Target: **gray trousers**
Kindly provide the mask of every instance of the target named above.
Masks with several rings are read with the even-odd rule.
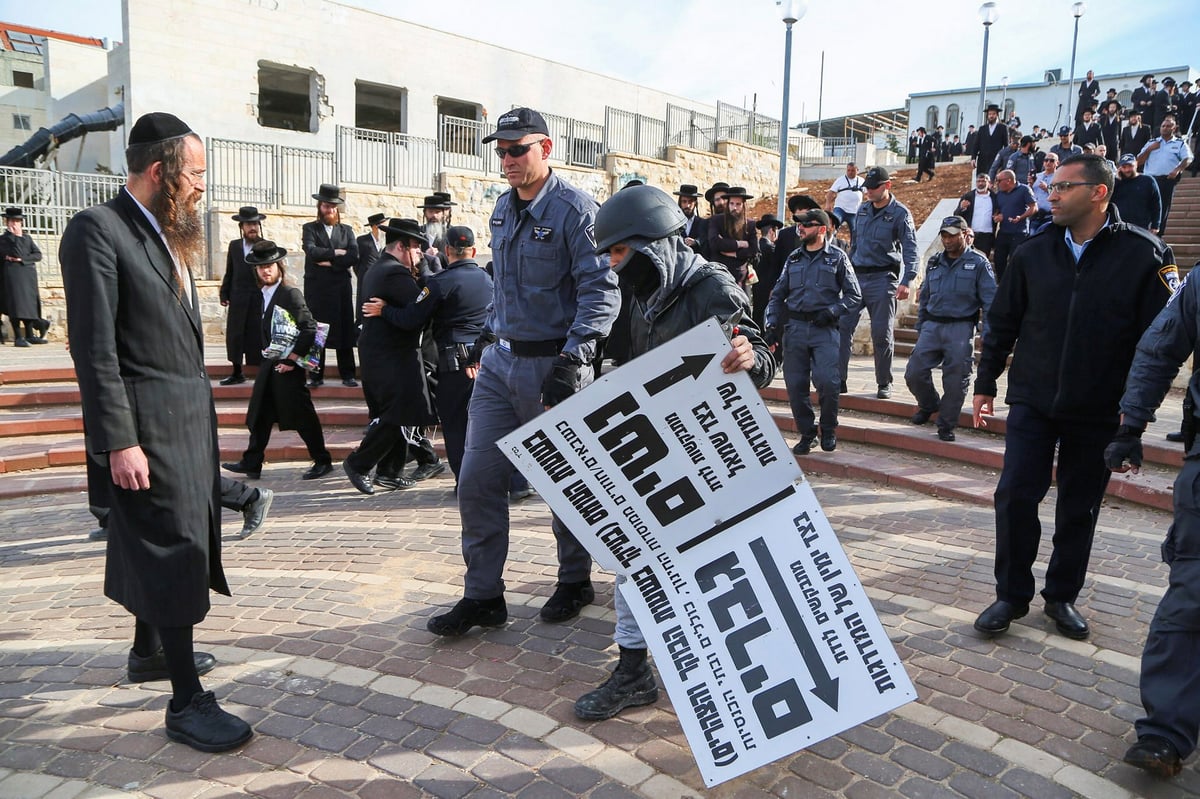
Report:
[[[820,429],[833,431],[838,425],[839,384],[844,374],[839,368],[838,360],[841,335],[837,326],[822,328],[801,320],[792,319],[786,324],[784,340],[784,378],[792,412],[800,435],[812,434],[816,429],[814,414],[810,396],[810,383],[816,387],[820,409]]]
[[[1184,462],[1174,486],[1174,519],[1162,548],[1164,561],[1170,566],[1169,584],[1151,623],[1142,658],[1140,682],[1141,698],[1146,715],[1134,724],[1138,736],[1157,735],[1170,741],[1184,759],[1195,750],[1200,729],[1200,623],[1200,458],[1190,455]]]
[[[614,592],[614,603],[616,614],[616,622],[614,630],[614,642],[622,647],[633,649],[646,649],[647,645],[633,612],[624,598],[620,586],[628,585],[628,577],[623,574],[616,574],[616,581],[618,588]]]
[[[973,365],[973,343],[974,323],[965,321],[948,323],[927,320],[922,322],[917,342],[907,364],[905,375],[906,384],[922,410],[930,412],[937,411],[937,425],[939,429],[952,430],[956,427],[965,401]],[[939,398],[931,371],[940,364],[942,368],[943,395]]]
[[[554,362],[555,357],[518,357],[494,344],[484,352],[469,405],[466,441],[458,488],[458,499],[462,525],[462,552],[467,569],[464,596],[470,599],[487,599],[501,596],[504,591],[503,573],[509,547],[509,487],[514,467],[497,445],[498,440],[542,413],[541,387]],[[559,518],[553,516],[552,528],[557,544],[558,582],[579,582],[590,578],[591,560],[586,550],[571,534]],[[584,387],[593,380],[593,370],[585,368],[581,372]]]
[[[853,334],[864,308],[869,315],[874,352],[876,383],[881,386],[893,383],[892,365],[894,350],[894,327],[897,308],[896,296],[898,277],[888,271],[856,274],[862,294],[862,305],[841,317],[839,324],[841,335],[839,354],[839,368],[841,376],[847,375]]]

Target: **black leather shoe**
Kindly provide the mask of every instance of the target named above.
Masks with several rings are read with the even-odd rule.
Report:
[[[839,394],[844,394],[848,393],[848,387],[846,381],[840,381],[839,390]]]
[[[145,657],[140,657],[130,649],[127,665],[127,675],[129,682],[136,683],[165,680],[169,679],[165,656],[161,648],[155,654]],[[194,652],[194,660],[198,677],[214,669],[216,662],[213,655],[203,652]]]
[[[14,345],[16,347],[22,347],[22,348],[31,346],[29,342],[26,338],[22,337],[15,338]]]
[[[245,721],[221,709],[211,691],[204,691],[194,695],[187,707],[178,712],[173,711],[169,702],[166,712],[166,733],[171,739],[205,752],[224,752],[238,747],[248,742],[254,733]]]
[[[1124,754],[1124,762],[1146,771],[1160,778],[1170,778],[1180,774],[1182,762],[1175,747],[1166,739],[1156,735],[1145,735]]]
[[[1175,431],[1177,432],[1168,433],[1165,437],[1167,441],[1174,443],[1183,443],[1185,439],[1182,431]]]
[[[922,409],[920,409],[909,418],[911,424],[920,426],[926,424],[936,411],[929,411]]]
[[[973,625],[976,630],[987,635],[997,635],[1006,632],[1009,628],[1012,621],[1024,617],[1028,612],[1028,606],[1019,606],[1003,600],[998,600],[982,612],[976,620]]]
[[[351,466],[348,460],[343,461],[343,469],[353,486],[361,493],[368,495],[374,494],[374,490],[369,475],[358,472]],[[306,474],[305,478],[308,479]]]
[[[244,374],[240,373],[234,373],[219,381],[219,385],[225,386],[241,384],[246,382],[246,378]]]
[[[320,387],[324,385],[323,379],[311,379],[306,383],[306,387],[311,389]]]
[[[817,437],[817,431],[804,434],[796,445],[794,445],[792,451],[794,455],[801,456],[810,454],[814,443]]]
[[[269,488],[260,488],[258,497],[243,509],[244,526],[241,531],[241,537],[246,538],[261,528],[266,518],[275,493]]]
[[[1071,602],[1046,601],[1044,609],[1045,614],[1055,621],[1057,630],[1066,637],[1078,640],[1086,639],[1090,631],[1087,623]]]
[[[433,463],[418,465],[408,477],[415,481],[420,481],[434,477],[443,473],[446,471],[446,463],[440,460]]]
[[[30,337],[27,339],[29,344],[34,345],[43,345],[49,343],[47,339],[40,336]]]
[[[316,479],[327,475],[332,472],[333,468],[331,462],[316,463],[301,475],[301,479],[306,480]]]
[[[956,440],[956,436],[952,428],[939,428],[937,433],[939,440],[946,442],[952,442]]]
[[[558,583],[555,592],[547,603],[542,608],[539,615],[542,620],[551,623],[560,623],[571,619],[579,615],[581,609],[594,601],[595,596],[593,587],[590,580],[570,583]]]
[[[826,452],[831,452],[835,450],[837,445],[836,431],[831,429],[829,430],[822,430],[820,444],[822,450]]]
[[[346,378],[342,380],[343,386],[348,387],[358,387],[359,384],[357,380],[353,378]]]
[[[261,476],[261,466],[250,466],[243,461],[239,461],[235,463],[222,463],[222,469],[236,473],[243,474],[250,479],[259,479]]]
[[[459,601],[450,612],[430,618],[427,623],[427,630],[439,636],[461,636],[475,626],[496,627],[504,625],[507,621],[507,609],[503,595],[491,599],[481,600],[464,598]]]
[[[395,476],[379,475],[377,473],[373,480],[373,485],[386,490],[402,490],[412,488],[416,486],[416,481],[403,475]]]

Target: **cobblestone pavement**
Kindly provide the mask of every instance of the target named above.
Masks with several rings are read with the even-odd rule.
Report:
[[[565,626],[540,623],[536,613],[553,588],[555,566],[547,506],[534,498],[514,507],[508,579],[511,621],[506,628],[441,641],[424,630],[426,616],[460,597],[462,567],[452,481],[436,478],[408,491],[363,498],[342,478],[328,477],[315,487],[296,479],[294,464],[266,468],[262,482],[278,491],[268,523],[249,540],[226,534],[224,556],[235,597],[217,597],[196,638],[220,663],[204,680],[226,707],[251,721],[257,736],[238,752],[209,756],[168,740],[162,730],[167,684],[130,685],[123,678],[132,620],[102,595],[103,545],[85,540],[92,523],[82,494],[0,502],[0,797],[300,797],[668,797],[691,795],[730,797],[1176,797],[1200,795],[1200,777],[1192,764],[1172,783],[1156,782],[1119,762],[1140,711],[1137,686],[1139,649],[1166,577],[1156,553],[1168,516],[1133,506],[1110,506],[1102,514],[1090,580],[1079,604],[1093,625],[1093,638],[1081,643],[1057,635],[1038,607],[997,641],[982,640],[971,629],[972,619],[991,600],[991,511],[870,484],[823,479],[814,487],[918,689],[920,701],[706,792],[667,697],[606,722],[580,723],[571,713],[574,699],[603,680],[614,659],[611,578],[599,576],[596,605]],[[231,532],[241,519],[225,514]]]

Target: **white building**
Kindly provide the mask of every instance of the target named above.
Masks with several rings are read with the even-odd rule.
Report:
[[[1063,123],[1073,128],[1079,85],[1086,76],[1085,68],[1070,86],[1060,70],[1048,70],[1042,82],[1006,85],[988,85],[986,92],[986,103],[1002,106],[1005,121],[1014,113],[1022,120],[1021,131],[1028,134],[1034,125],[1056,132]],[[979,102],[979,86],[909,94],[909,135],[922,126],[932,133],[940,123],[945,127],[946,136],[958,135],[965,140],[968,125],[980,126],[984,113]],[[1117,98],[1124,108],[1129,108],[1131,94],[1145,74],[1154,74],[1161,85],[1164,77],[1171,76],[1179,83],[1185,80],[1196,82],[1198,72],[1190,66],[1151,68],[1129,73],[1095,75],[1101,89],[1099,99],[1103,103],[1109,88],[1117,89]]]

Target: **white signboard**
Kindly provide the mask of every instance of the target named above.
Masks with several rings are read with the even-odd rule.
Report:
[[[598,562],[630,578],[622,590],[638,620],[707,785],[716,785],[912,701],[917,696],[845,555],[773,420],[746,374],[725,375],[719,366],[730,345],[719,325],[712,320],[638,358],[514,432],[499,444]]]

